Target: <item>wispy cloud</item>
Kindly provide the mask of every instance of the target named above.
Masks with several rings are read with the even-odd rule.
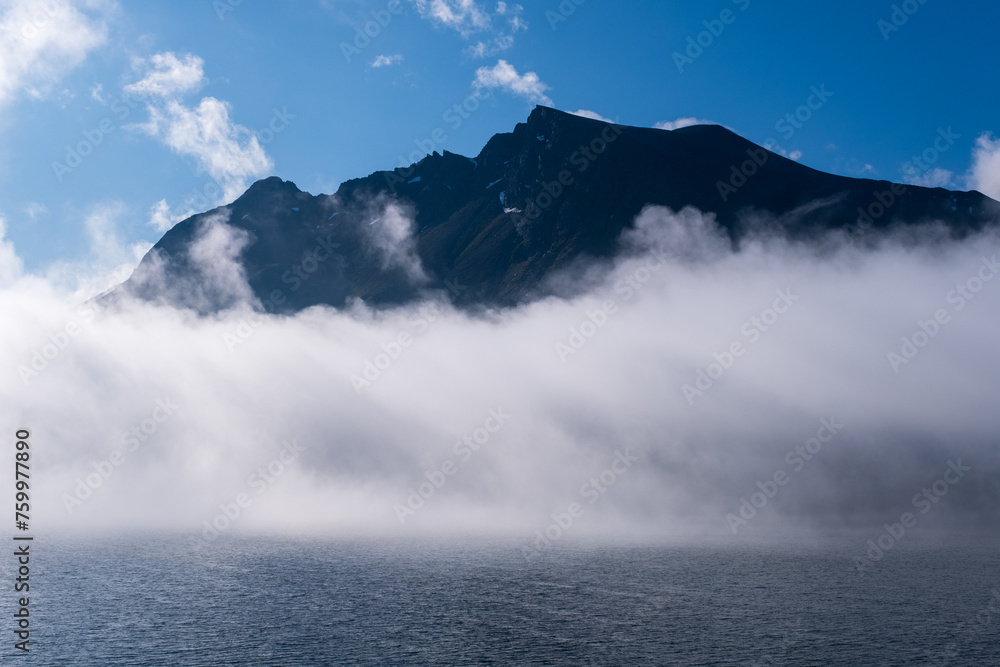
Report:
[[[32,201],[27,203],[22,208],[22,212],[24,213],[33,221],[42,215],[48,212],[48,209],[46,205],[42,203]]]
[[[904,182],[923,187],[944,187],[949,188],[954,187],[954,175],[952,171],[942,168],[935,168],[922,173],[911,165],[901,172]]]
[[[528,30],[528,25],[523,18],[523,5],[500,1],[490,10],[487,4],[471,0],[412,0],[420,15],[439,26],[455,30],[465,38],[470,39],[475,35],[484,35],[466,49],[466,54],[474,58],[490,57],[507,50],[513,46],[515,36],[518,32]]]
[[[379,55],[371,64],[371,68],[379,68],[391,66],[399,64],[403,62],[404,58],[401,54],[396,54],[394,55]]]
[[[130,243],[123,240],[122,227],[130,212],[128,206],[121,201],[111,200],[92,205],[83,217],[83,226],[89,245],[89,253],[83,258],[71,261],[57,262],[46,268],[45,277],[57,289],[70,292],[75,300],[86,299],[101,293],[122,282],[150,249],[152,244],[145,242]]]
[[[717,124],[712,121],[701,119],[694,117],[684,117],[676,119],[658,122],[653,126],[657,129],[668,130],[674,130],[695,125],[704,124]]]
[[[370,242],[384,269],[400,268],[405,272],[412,283],[417,284],[425,282],[427,278],[417,251],[413,233],[415,226],[413,211],[395,202],[389,202],[382,209],[378,217],[365,227]]]
[[[172,98],[193,92],[205,85],[204,61],[191,53],[179,58],[172,52],[165,52],[135,62],[135,69],[144,73],[144,78],[125,87],[125,92],[133,95]]]
[[[16,253],[13,243],[5,238],[7,229],[5,220],[0,217],[0,286],[5,287],[9,287],[22,275],[23,269],[23,263]]]
[[[491,24],[491,18],[489,12],[483,8],[481,4],[473,0],[412,0],[421,16],[429,19],[442,26],[456,30],[464,36],[489,28]]]
[[[156,137],[178,154],[194,158],[197,167],[218,182],[223,188],[222,199],[229,201],[241,194],[253,179],[266,175],[273,167],[273,163],[251,130],[234,122],[230,116],[231,108],[230,103],[206,96],[195,108],[188,107],[177,101],[170,101],[164,108],[150,107],[150,122],[142,127],[152,136]]]
[[[995,199],[1000,200],[1000,139],[995,138],[991,133],[985,133],[977,139],[973,154],[973,163],[968,177],[969,187],[977,190]]]
[[[601,115],[594,111],[583,109],[575,111],[569,113],[581,117],[611,123],[616,122]]]

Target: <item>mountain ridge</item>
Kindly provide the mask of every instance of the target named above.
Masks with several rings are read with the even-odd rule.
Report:
[[[458,306],[510,307],[545,295],[546,279],[582,258],[612,258],[619,250],[618,239],[645,207],[657,204],[678,211],[689,206],[713,215],[735,246],[763,219],[771,220],[790,238],[809,239],[835,229],[871,237],[897,226],[942,221],[953,236],[963,236],[995,221],[1000,205],[976,191],[961,192],[828,174],[786,159],[718,125],[697,125],[671,130],[632,127],[585,118],[540,106],[510,132],[494,135],[475,158],[437,151],[412,165],[345,181],[333,195],[313,195],[276,176],[257,181],[233,203],[185,219],[166,232],[119,290],[142,299],[168,302],[208,313],[230,305],[234,298],[209,288],[214,268],[201,266],[190,255],[198,243],[206,243],[205,230],[224,217],[231,233],[227,243],[217,239],[244,273],[253,295],[269,312],[295,312],[314,305],[342,307],[357,298],[380,307],[405,303],[432,289],[443,292]]]

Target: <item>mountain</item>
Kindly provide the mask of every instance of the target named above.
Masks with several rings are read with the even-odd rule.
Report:
[[[611,258],[618,250],[618,238],[647,204],[679,209],[689,206],[714,214],[735,245],[763,219],[790,237],[804,240],[841,227],[869,238],[896,226],[941,221],[953,236],[963,236],[995,220],[1000,204],[977,192],[959,192],[837,176],[817,171],[764,149],[722,127],[702,124],[670,131],[614,125],[539,106],[509,133],[495,135],[475,158],[436,152],[408,168],[379,172],[343,183],[334,195],[312,195],[277,177],[260,180],[231,205],[187,218],[168,231],[142,261],[130,279],[117,289],[146,300],[165,301],[209,312],[226,306],[237,297],[241,270],[254,294],[269,312],[294,312],[320,303],[340,307],[357,297],[375,306],[405,303],[427,290],[442,290],[459,306],[511,306],[544,295],[547,279],[581,258]]]

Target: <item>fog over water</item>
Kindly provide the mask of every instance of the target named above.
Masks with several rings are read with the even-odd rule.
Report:
[[[228,509],[223,531],[404,535],[485,533],[530,538],[575,507],[565,537],[649,537],[759,535],[794,529],[879,529],[910,511],[921,533],[956,527],[996,530],[1000,464],[997,445],[1000,300],[997,232],[947,242],[933,227],[856,247],[838,232],[807,246],[760,234],[732,249],[710,219],[694,211],[646,210],[622,240],[623,254],[613,265],[576,266],[571,280],[586,290],[570,298],[550,297],[510,310],[471,314],[454,310],[439,294],[404,308],[374,311],[359,303],[343,311],[315,307],[290,318],[255,314],[236,255],[241,245],[223,219],[191,254],[237,305],[215,316],[130,301],[104,310],[83,301],[101,282],[89,276],[78,290],[65,287],[64,274],[26,275],[11,244],[0,245],[0,369],[3,433],[31,429],[35,526],[44,532],[159,529],[195,532]],[[398,206],[384,240],[399,244],[401,256],[414,258]]]

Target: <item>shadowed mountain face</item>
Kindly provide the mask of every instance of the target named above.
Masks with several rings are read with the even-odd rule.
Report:
[[[259,181],[231,205],[191,217],[168,231],[121,288],[143,299],[169,302],[209,312],[255,296],[268,312],[294,312],[320,303],[339,307],[356,298],[381,306],[406,302],[431,289],[445,292],[458,306],[511,306],[545,295],[547,280],[576,261],[590,257],[607,259],[619,252],[618,238],[646,205],[661,205],[677,211],[689,206],[714,215],[735,244],[755,228],[766,227],[797,239],[809,239],[839,228],[855,238],[869,239],[892,227],[941,221],[953,236],[963,236],[995,220],[999,204],[977,192],[956,192],[842,177],[820,172],[773,154],[719,126],[701,125],[670,131],[611,125],[538,106],[512,133],[495,135],[475,159],[448,153],[432,155],[409,167],[345,182],[334,195],[311,195],[276,177]]]

